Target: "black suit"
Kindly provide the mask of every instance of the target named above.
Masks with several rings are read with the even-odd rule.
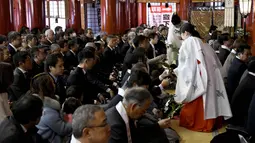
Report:
[[[7,117],[1,122],[0,126],[0,130],[1,134],[0,135],[0,142],[3,143],[34,143],[32,137],[25,133],[20,124],[12,117]]]
[[[98,91],[96,90],[94,90],[94,86],[89,82],[87,78],[87,74],[84,74],[84,73],[83,69],[82,69],[78,67],[72,72],[71,73],[69,77],[68,76],[67,85],[68,87],[72,85],[80,86],[83,91],[84,96],[83,99],[83,104],[94,104],[94,99],[98,99],[97,98]]]
[[[38,74],[44,72],[44,65],[42,62],[39,66],[33,59],[32,61],[32,65],[31,76],[33,77]]]
[[[148,57],[148,59],[153,59],[154,58],[154,51],[155,51],[155,55],[156,55],[156,51],[155,51],[155,48],[152,47],[152,45],[150,44],[150,47],[147,49],[147,57]],[[154,46],[154,47],[156,47]]]
[[[108,104],[108,108],[106,109],[109,109],[116,106],[119,102],[123,100],[123,97],[122,96],[118,94],[119,95],[114,96]]]
[[[255,91],[255,85],[254,87],[255,82],[255,78],[253,75],[247,74],[246,76],[241,82],[235,91],[235,92],[233,95],[231,103],[231,107],[233,116],[230,121],[231,121],[231,124],[239,126],[244,127],[246,122],[247,122],[248,112],[249,106],[252,99],[252,97]]]
[[[55,84],[55,95],[58,95],[59,96],[59,100],[61,104],[65,101],[66,97],[66,92],[65,85],[66,85],[63,78],[61,76],[57,77],[57,80],[55,80],[53,76],[49,73],[50,76],[53,80]]]
[[[13,80],[13,72],[12,65],[8,63],[0,62],[0,93],[4,93],[7,92],[7,88],[12,84]]]
[[[156,56],[158,56],[162,54],[166,54],[167,52],[166,46],[165,43],[160,40],[159,40],[157,44],[155,45],[155,49],[157,52],[156,51]]]
[[[231,51],[230,51],[226,49],[220,48],[219,51],[218,57],[222,65],[224,65],[225,62],[227,58]]]
[[[106,111],[106,114],[108,123],[111,127],[111,136],[109,142],[110,143],[128,143],[128,140],[126,126],[124,121],[118,112],[115,106]],[[144,139],[145,135],[144,137],[145,134],[152,135],[155,130],[156,132],[160,130],[160,127],[158,123],[146,124],[147,125],[140,124],[136,127],[133,120],[131,119],[129,119],[129,124],[132,141],[132,143],[147,143],[148,140]],[[151,137],[154,138],[155,136]]]
[[[232,63],[230,67],[228,72],[227,83],[228,83],[227,86],[227,91],[229,99],[230,102],[232,100],[232,96],[234,93],[236,89],[239,84],[239,82],[244,72],[247,68],[247,65],[242,61],[237,58],[235,58]]]
[[[78,65],[78,59],[76,55],[70,51],[68,51],[65,58],[65,64],[64,62],[65,69],[69,71],[70,72],[72,70],[74,70],[72,69]]]
[[[11,101],[15,101],[17,100],[23,95],[30,89],[30,82],[31,78],[30,75],[26,74],[26,76],[20,69],[16,68],[14,71],[14,81],[12,85],[10,87],[8,91],[9,91],[9,96],[10,94],[9,100]]]
[[[110,74],[112,71],[117,59],[116,58],[116,54],[114,49],[110,49],[109,47],[106,47],[103,53],[103,59],[102,61],[103,65],[102,63],[103,68],[108,75],[110,75]]]
[[[11,60],[13,57],[17,52],[10,44],[9,44],[7,47],[9,52],[11,56]],[[12,60],[12,62],[13,62],[13,61]]]

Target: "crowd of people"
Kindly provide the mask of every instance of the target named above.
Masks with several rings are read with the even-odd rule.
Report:
[[[170,27],[163,25],[148,27],[144,24],[137,27],[129,29],[122,35],[112,35],[102,32],[94,36],[93,30],[89,28],[82,32],[77,33],[71,28],[64,30],[58,26],[54,30],[46,28],[41,32],[37,29],[30,30],[24,26],[20,32],[12,31],[6,36],[0,34],[0,133],[0,142],[7,143],[21,142],[32,143],[61,143],[65,142],[78,143],[174,143],[180,142],[180,137],[171,127],[171,118],[163,114],[164,104],[163,99],[168,98],[165,92],[171,82],[176,82],[175,101],[183,105],[180,114],[180,126],[196,131],[210,132],[221,127],[226,122],[232,125],[245,128],[251,136],[255,134],[255,123],[252,119],[255,115],[255,102],[253,81],[255,74],[254,59],[251,55],[251,48],[244,40],[231,38],[229,34],[217,31],[215,26],[211,27],[208,39],[202,39],[193,25],[180,19],[178,15],[173,14]],[[175,68],[171,70],[161,64],[165,62]]]

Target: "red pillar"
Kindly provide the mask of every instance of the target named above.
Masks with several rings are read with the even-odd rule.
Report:
[[[130,9],[129,13],[130,11],[131,21],[131,28],[139,26],[138,25],[138,21],[137,12],[138,8],[137,7],[137,3],[133,2],[135,3],[130,3]]]
[[[118,34],[123,33],[125,31],[126,27],[125,23],[126,17],[125,12],[126,14],[125,10],[126,12],[125,8],[126,10],[125,5],[125,3],[123,2],[116,1],[116,8],[117,6],[116,12],[117,22],[116,20],[117,24],[116,22],[117,26],[116,25],[117,29],[116,29]]]
[[[45,23],[45,0],[26,0],[26,15],[27,27],[31,28],[30,29],[34,28],[38,28],[42,30],[46,26]]]
[[[180,0],[180,5],[179,9],[180,13],[178,13],[178,14],[182,20],[188,20],[188,14],[189,0]]]
[[[116,11],[116,0],[101,0],[100,7],[101,5],[101,29],[109,34],[116,34],[118,33],[116,29],[117,25],[116,22],[117,24],[116,20],[117,22],[116,14],[117,16]]]
[[[126,21],[125,19],[125,25],[126,23],[125,29],[127,29],[131,28],[131,15],[129,14],[132,14],[130,7],[130,0],[126,0],[125,7],[125,12],[126,18],[125,16]]]
[[[26,21],[26,15],[25,0],[13,0],[13,10],[14,26],[15,30],[18,31],[24,26],[27,26]]]
[[[73,28],[76,32],[77,31],[81,28],[81,17],[80,13],[81,13],[80,5],[80,1],[76,0],[68,0],[69,12],[68,14],[69,18],[67,23],[67,27],[69,28]]]
[[[138,11],[137,9],[138,13],[137,11],[138,17],[138,25],[145,23],[147,23],[146,18],[147,17],[146,12],[147,12],[146,9],[146,3],[138,3]]]
[[[1,20],[0,25],[0,34],[7,35],[10,31],[14,30],[13,19],[12,15],[13,13],[12,3],[11,5],[12,0],[0,0],[0,22]]]

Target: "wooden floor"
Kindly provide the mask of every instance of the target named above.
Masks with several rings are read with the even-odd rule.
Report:
[[[209,133],[197,132],[189,130],[185,128],[179,126],[179,120],[172,120],[172,128],[176,130],[176,132],[180,135],[182,140],[181,143],[210,143],[210,142],[214,136],[220,133],[221,133],[225,132],[225,128],[220,129],[216,131]]]

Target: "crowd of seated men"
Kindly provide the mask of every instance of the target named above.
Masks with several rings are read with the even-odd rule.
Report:
[[[165,61],[166,55],[166,47],[165,42],[167,35],[167,27],[161,25],[153,30],[142,25],[128,30],[122,35],[108,35],[102,32],[94,37],[92,29],[88,28],[83,32],[77,33],[72,29],[66,29],[64,33],[61,27],[56,27],[54,31],[46,27],[41,33],[39,29],[34,29],[30,30],[24,26],[20,32],[12,31],[5,36],[0,34],[0,131],[0,142],[7,143],[21,142],[32,143],[60,143],[64,142],[99,143],[147,143],[151,142],[158,143],[179,142],[179,136],[174,130],[170,128],[170,118],[162,116],[162,106],[159,97],[169,85],[171,79],[169,79],[170,73],[158,64]]]

